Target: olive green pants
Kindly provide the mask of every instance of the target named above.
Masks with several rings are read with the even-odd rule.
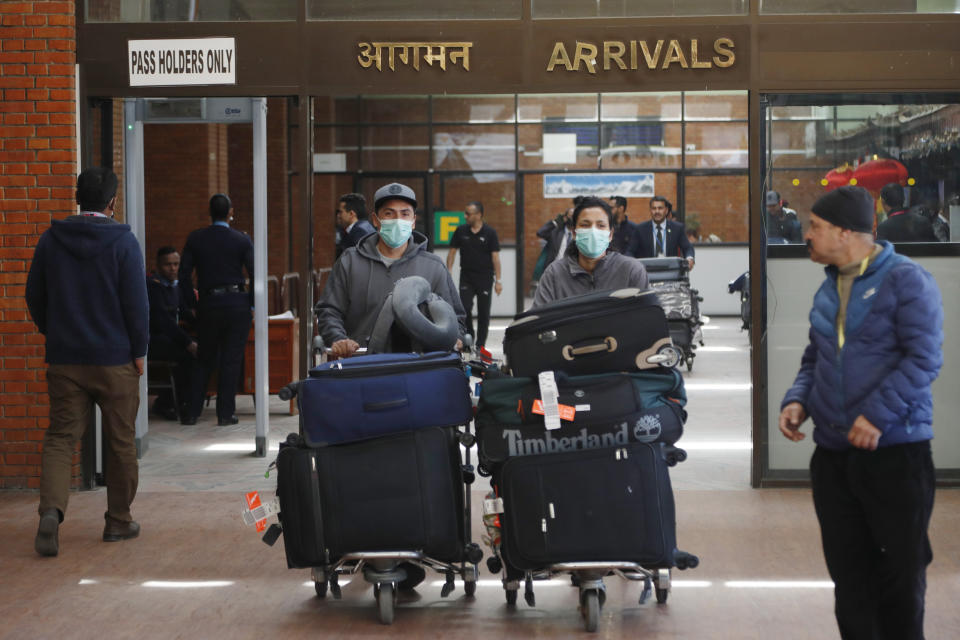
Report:
[[[50,424],[45,434],[42,456],[39,512],[54,508],[65,514],[69,496],[75,447],[91,422],[92,407],[95,402],[101,409],[107,494],[107,517],[123,522],[131,521],[130,506],[135,496],[138,484],[138,466],[135,438],[135,421],[139,405],[139,375],[133,362],[115,366],[79,365],[50,365],[46,374],[50,403]]]

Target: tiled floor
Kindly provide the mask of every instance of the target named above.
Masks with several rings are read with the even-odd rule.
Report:
[[[4,523],[7,543],[0,548],[0,638],[351,638],[376,636],[452,638],[475,637],[567,637],[582,634],[575,591],[564,577],[536,585],[537,606],[506,607],[499,581],[483,568],[476,598],[464,598],[460,585],[448,599],[441,598],[439,576],[427,581],[412,599],[401,599],[392,628],[378,624],[371,589],[358,578],[343,587],[343,600],[315,598],[307,570],[286,570],[281,542],[269,548],[239,518],[245,490],[273,491],[276,479],[263,477],[273,452],[266,459],[253,457],[253,407],[248,397],[239,399],[240,425],[217,428],[211,410],[195,428],[155,421],[150,424],[149,449],[141,464],[141,484],[133,512],[144,528],[137,540],[108,544],[100,541],[104,491],[74,493],[61,534],[61,555],[53,560],[36,557],[32,547],[37,522],[35,493],[0,493],[0,522]],[[700,568],[674,574],[675,586],[667,605],[638,604],[639,586],[611,578],[599,628],[603,637],[735,638],[836,638],[831,594],[808,490],[753,490],[749,488],[749,391],[698,391],[698,383],[748,383],[747,338],[733,319],[715,319],[705,334],[707,344],[688,377],[690,416],[683,441],[691,457],[671,471],[677,501],[679,545],[701,556]],[[960,627],[960,541],[960,492],[940,490],[931,527],[935,558],[929,574],[927,637],[955,638]],[[286,405],[274,399],[271,415],[271,444],[297,428],[297,418],[285,415]],[[487,488],[481,479],[472,489],[475,507]],[[481,533],[475,521],[474,540]]]

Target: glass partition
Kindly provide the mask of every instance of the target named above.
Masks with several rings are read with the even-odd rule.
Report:
[[[89,23],[106,22],[119,23],[168,22],[287,21],[296,20],[301,0],[85,0],[84,5],[84,20]]]
[[[760,0],[760,14],[856,14],[868,13],[872,14],[887,13],[960,13],[960,3],[955,0]]]
[[[435,20],[461,19],[479,20],[490,19],[517,19],[521,18],[522,0],[486,0],[481,3],[470,0],[408,0],[404,3],[393,0],[354,0],[347,2],[340,0],[307,0],[307,13],[309,19],[322,20]]]
[[[581,0],[532,0],[532,16],[535,20],[539,18],[642,17],[692,16],[745,15],[748,11],[748,0],[597,0],[593,2],[585,2]]]
[[[960,325],[960,281],[956,277],[960,254],[960,94],[887,94],[761,95],[763,175],[764,209],[752,212],[754,223],[764,225],[764,273],[754,279],[753,295],[762,297],[762,313],[752,328],[761,333],[761,379],[767,381],[759,420],[761,483],[802,480],[808,476],[807,467],[813,447],[810,437],[798,444],[782,438],[777,425],[781,399],[795,378],[808,340],[809,316],[814,294],[824,278],[823,266],[810,261],[802,238],[786,238],[785,228],[796,224],[801,235],[809,223],[811,206],[821,195],[846,184],[864,187],[874,198],[876,236],[892,241],[897,252],[913,259],[935,276],[943,298],[945,328]],[[957,344],[948,330],[943,347],[944,364],[934,385],[934,460],[940,477],[956,477],[960,470],[960,434],[950,428],[960,407],[960,400],[952,389],[960,372]],[[887,202],[881,192],[894,194]],[[899,224],[910,219],[909,228]],[[921,227],[930,231],[920,237]]]

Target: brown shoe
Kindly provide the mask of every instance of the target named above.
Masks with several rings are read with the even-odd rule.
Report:
[[[59,513],[57,509],[46,509],[41,516],[38,530],[35,541],[35,550],[39,555],[50,557],[57,556],[59,547],[58,532],[60,521]]]
[[[113,520],[108,518],[103,533],[103,541],[110,542],[136,538],[140,532],[140,525],[134,521],[124,522]]]

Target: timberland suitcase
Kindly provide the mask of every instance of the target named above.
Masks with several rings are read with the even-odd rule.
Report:
[[[475,423],[481,464],[490,472],[509,457],[619,446],[634,442],[663,442],[671,445],[681,437],[686,415],[684,408],[686,398],[681,374],[674,369],[662,368],[648,371],[577,376],[556,375],[557,397],[560,413],[560,429],[546,429],[540,386],[535,378],[492,378],[482,383]]]
[[[326,363],[310,371],[310,376],[300,383],[298,392],[301,432],[307,444],[313,447],[356,441],[427,427],[462,425],[472,420],[472,410],[468,382],[459,354],[444,352],[433,352],[424,354],[379,354],[360,356]]]
[[[344,553],[366,551],[417,550],[434,559],[451,562],[460,560],[464,550],[464,526],[463,483],[459,445],[453,429],[435,427],[359,442],[316,449],[324,514],[324,538],[332,558],[340,558]]]
[[[277,493],[280,504],[280,519],[288,568],[303,568],[325,565],[326,561],[323,531],[323,510],[321,506],[320,487],[315,450],[298,446],[290,446],[285,443],[281,447],[277,457]]]
[[[520,570],[533,570],[564,562],[632,561],[649,568],[673,567],[676,544],[674,501],[662,444],[633,443],[621,447],[511,458],[503,465],[500,483],[504,511],[502,519],[502,552],[508,565]]]
[[[516,376],[536,376],[539,372],[548,370],[561,371],[574,375],[655,368],[659,366],[666,351],[673,353],[668,326],[655,293],[634,288],[627,288],[586,294],[569,298],[518,314],[505,331],[504,350],[510,370]]]

